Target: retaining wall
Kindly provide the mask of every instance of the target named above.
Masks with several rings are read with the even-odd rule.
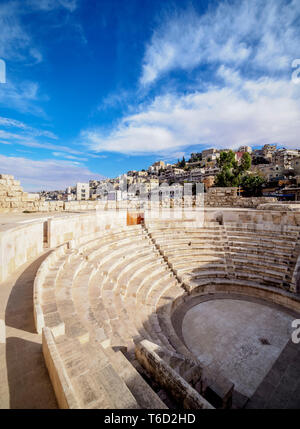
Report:
[[[27,261],[36,257],[43,252],[44,232],[44,221],[38,221],[28,224],[26,224],[2,231],[0,231],[0,282],[6,279],[11,274]]]

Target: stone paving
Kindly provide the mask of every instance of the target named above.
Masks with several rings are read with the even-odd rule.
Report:
[[[292,343],[290,321],[300,316],[293,312],[278,305],[265,302],[254,298],[250,298],[234,295],[219,294],[208,296],[199,296],[190,300],[189,304],[179,308],[173,318],[176,331],[185,342],[188,347],[210,366],[218,366],[219,371],[235,383],[235,389],[233,397],[233,408],[269,408],[300,409],[300,345]],[[240,355],[243,349],[245,359]],[[250,332],[247,326],[247,318],[249,322]],[[216,318],[217,312],[222,317]],[[244,310],[240,315],[239,310]],[[249,335],[247,340],[247,329]],[[273,322],[268,324],[268,320]]]
[[[7,280],[0,285],[0,408],[22,409],[57,408],[56,400],[44,362],[41,346],[41,336],[35,333],[33,314],[33,282],[35,274],[46,253],[37,259],[26,264]]]
[[[290,340],[287,344],[274,364],[245,407],[246,408],[260,409],[263,408],[290,409],[300,409],[300,344],[295,344]]]

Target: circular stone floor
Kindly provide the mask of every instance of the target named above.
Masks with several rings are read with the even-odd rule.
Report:
[[[290,315],[277,309],[255,302],[232,299],[213,299],[201,303],[188,310],[183,319],[182,334],[187,347],[193,352],[204,365],[209,365],[212,369],[221,373],[234,383],[236,391],[250,398],[267,375],[290,340],[292,330],[291,323],[294,318]]]

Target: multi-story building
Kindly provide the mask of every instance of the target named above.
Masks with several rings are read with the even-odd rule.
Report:
[[[269,164],[262,164],[258,166],[256,166],[256,170],[260,171],[264,178],[268,181],[272,181],[281,179],[285,178],[285,173],[286,169],[281,166],[277,165]]]
[[[252,153],[252,148],[249,146],[243,145],[245,146],[240,146],[238,150],[238,152],[244,152],[242,153],[246,152],[250,154]]]
[[[212,156],[218,152],[216,149],[212,148],[204,150],[202,152],[202,160],[205,160],[207,158],[212,158]]]
[[[291,160],[291,166],[294,171],[294,172],[296,176],[300,176],[300,156],[296,157]]]
[[[148,168],[148,172],[150,173],[153,173],[158,174],[160,171],[165,169],[166,167],[166,165],[164,161],[158,161],[154,163]]]
[[[77,183],[76,186],[76,199],[80,201],[81,200],[89,200],[90,196],[90,190],[89,183]]]
[[[286,149],[282,148],[284,149],[279,149],[273,153],[272,162],[285,168],[291,168],[292,164],[291,163],[293,159],[298,158],[300,154],[300,150],[294,150]]]
[[[276,150],[277,149],[277,145],[275,144],[267,144],[263,146],[262,151],[262,156],[271,161],[272,161],[273,154]]]

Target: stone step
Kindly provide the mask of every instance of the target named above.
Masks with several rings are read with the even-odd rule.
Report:
[[[267,271],[273,272],[277,272],[282,274],[286,274],[289,268],[285,265],[278,264],[271,264],[270,261],[258,260],[252,260],[250,259],[233,257],[232,260],[233,263],[236,268],[239,267],[245,266],[250,268],[254,268],[259,270],[263,269]]]
[[[167,406],[163,403],[159,397],[153,390],[146,382],[133,366],[126,358],[121,351],[113,351],[109,346],[103,350],[108,357],[115,371],[123,380],[135,398],[139,405],[143,409],[167,409]]]
[[[248,236],[242,237],[234,236],[230,235],[232,236],[228,236],[228,240],[229,244],[232,243],[236,243],[232,245],[236,245],[238,243],[243,246],[247,246],[247,244],[251,243],[252,245],[254,244],[258,246],[262,246],[268,248],[286,249],[290,249],[294,247],[294,243],[292,242],[281,241],[274,238],[270,239],[266,239],[261,237],[252,237],[251,240]]]
[[[178,276],[183,282],[187,281],[191,279],[210,278],[227,278],[227,273],[224,269],[222,270],[217,270],[211,269],[213,270],[209,270],[197,271],[198,272],[191,274],[192,273],[185,274],[187,273],[178,274]]]

